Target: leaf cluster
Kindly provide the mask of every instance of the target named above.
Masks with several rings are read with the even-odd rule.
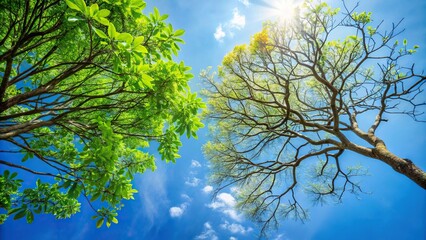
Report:
[[[25,180],[28,174],[35,174],[41,177],[34,188],[23,187],[19,184],[22,180],[11,180],[16,174],[3,174],[1,207],[16,218],[26,216],[28,222],[32,222],[34,213],[48,213],[60,218],[69,217],[79,211],[80,201],[87,201],[94,211],[97,225],[117,223],[117,211],[123,207],[122,200],[131,199],[137,191],[133,187],[133,175],[156,168],[154,155],[147,150],[152,142],[159,143],[158,151],[163,160],[173,162],[179,157],[180,135],[197,138],[196,131],[203,126],[199,118],[199,112],[205,105],[197,95],[191,92],[188,81],[193,78],[190,67],[173,59],[179,52],[184,30],[176,30],[166,22],[168,15],[160,13],[156,7],[152,13],[144,14],[146,4],[143,0],[97,1],[73,0],[32,0],[25,3],[18,0],[11,0],[1,4],[0,18],[5,20],[0,29],[0,141],[9,147],[1,151],[22,156],[21,163],[0,160],[1,166],[17,169],[21,178]]]

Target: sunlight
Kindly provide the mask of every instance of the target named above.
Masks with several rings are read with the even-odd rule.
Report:
[[[296,0],[271,0],[273,1],[268,1],[268,6],[265,12],[264,13],[264,17],[280,21],[289,21],[295,17],[297,11],[296,10],[298,6],[298,4]]]

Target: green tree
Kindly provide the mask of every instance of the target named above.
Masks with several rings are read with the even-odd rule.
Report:
[[[123,207],[122,199],[131,199],[136,191],[131,183],[134,175],[156,167],[154,156],[147,151],[148,144],[156,142],[162,159],[168,162],[179,158],[178,150],[181,145],[180,135],[196,137],[196,130],[203,126],[198,117],[198,111],[205,106],[195,93],[191,93],[188,82],[193,76],[183,62],[172,61],[172,55],[177,55],[184,31],[175,29],[165,22],[167,15],[161,15],[156,7],[151,14],[142,14],[146,4],[143,0],[108,0],[96,1],[74,0],[7,0],[0,3],[0,78],[0,140],[2,156],[0,163],[3,170],[0,176],[0,193],[1,223],[11,214],[15,220],[25,216],[29,223],[34,220],[34,213],[48,213],[60,218],[67,218],[79,211],[80,201],[86,199],[95,212],[98,228],[105,222],[107,226],[117,222],[117,210]],[[17,156],[22,156],[21,160],[16,161]],[[41,177],[34,181],[34,175]],[[29,179],[24,181],[19,176]]]
[[[366,174],[361,166],[344,167],[349,163],[342,163],[343,152],[352,152],[381,161],[407,177],[422,188],[426,188],[426,174],[411,161],[395,155],[387,147],[375,131],[393,114],[406,114],[419,122],[425,98],[420,95],[424,87],[426,76],[417,74],[412,64],[405,66],[399,63],[410,61],[406,58],[414,53],[419,46],[409,46],[406,39],[399,44],[395,39],[398,34],[397,24],[387,31],[381,30],[381,23],[374,25],[369,12],[358,12],[344,5],[343,14],[324,3],[314,3],[306,1],[300,9],[295,19],[285,22],[269,22],[264,25],[263,30],[252,37],[250,44],[237,46],[224,58],[218,74],[219,81],[211,74],[203,73],[208,86],[205,91],[209,108],[207,115],[213,123],[211,127],[213,139],[205,145],[204,150],[213,167],[213,179],[219,190],[231,185],[238,186],[238,206],[251,217],[263,224],[263,230],[278,223],[278,217],[306,218],[306,213],[297,197],[303,190],[316,200],[341,200],[345,192],[358,193],[362,191],[356,177]]]

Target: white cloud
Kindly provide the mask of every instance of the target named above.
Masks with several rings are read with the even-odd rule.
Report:
[[[205,222],[207,223],[204,223],[204,228],[203,232],[199,235],[194,238],[197,240],[207,239],[212,240],[217,240],[219,239],[216,234],[216,231],[214,230],[209,222]]]
[[[183,215],[184,211],[184,209],[180,207],[171,207],[169,210],[170,216],[173,218],[181,217]]]
[[[213,202],[207,205],[207,207],[217,210],[228,216],[232,219],[236,221],[241,222],[243,219],[243,215],[238,213],[235,209],[236,201],[234,197],[231,194],[227,193],[220,193]]]
[[[170,216],[173,218],[177,218],[182,216],[192,200],[187,194],[181,194],[181,196],[184,200],[185,198],[185,202],[184,202],[178,206],[174,206],[169,209]]]
[[[249,0],[237,0],[247,7],[251,4],[250,3]]]
[[[232,223],[231,225],[229,222],[225,221],[225,223],[221,224],[221,228],[229,231],[234,234],[243,234],[243,235],[253,231],[253,228],[250,227],[246,228],[240,224]]]
[[[220,24],[216,29],[215,33],[214,34],[215,39],[218,41],[223,41],[223,39],[226,35],[226,34],[223,30],[222,24]]]
[[[284,239],[284,235],[282,234],[277,235],[274,239],[275,240],[283,240]]]
[[[189,202],[185,202],[183,203],[179,206],[178,207],[176,206],[170,208],[169,211],[170,215],[172,218],[176,218],[181,217],[184,213],[186,209],[189,205]]]
[[[213,187],[209,185],[206,185],[202,190],[203,192],[207,194],[213,191]]]
[[[228,209],[232,209],[235,205],[236,204],[235,199],[231,194],[227,193],[221,193],[215,198],[217,199],[207,206],[214,209],[223,208]]]
[[[213,201],[212,203],[207,205],[209,208],[216,209],[225,207],[225,204],[222,202],[217,201]]]
[[[210,223],[208,222],[207,221],[204,225],[205,228],[208,229],[212,229],[212,227]]]
[[[235,28],[239,30],[245,27],[245,17],[244,15],[240,15],[238,8],[234,8],[233,11],[233,17],[230,22],[230,26],[231,28]]]
[[[201,163],[195,160],[192,160],[191,163],[191,167],[194,168],[200,167],[203,165],[199,164]]]
[[[186,202],[191,202],[192,201],[191,197],[190,197],[186,194],[181,194],[181,196],[184,200],[185,199]]]
[[[223,213],[227,215],[232,219],[239,222],[243,221],[243,215],[238,213],[235,209],[227,209],[223,210]]]
[[[234,207],[236,203],[235,199],[231,194],[227,193],[221,193],[217,196],[218,200],[219,200],[223,202],[228,206],[230,207]]]
[[[201,180],[195,177],[193,177],[188,179],[185,182],[185,184],[190,186],[195,187],[199,185],[200,181]]]
[[[240,30],[244,28],[246,23],[246,20],[245,15],[240,14],[240,12],[238,8],[234,8],[233,11],[232,19],[231,19],[223,24],[221,22],[216,29],[214,36],[217,41],[222,42],[225,37],[228,36],[232,38],[234,34],[233,30]],[[241,2],[249,2],[246,0],[244,1]]]
[[[228,239],[231,240],[239,240],[235,237],[232,236]]]

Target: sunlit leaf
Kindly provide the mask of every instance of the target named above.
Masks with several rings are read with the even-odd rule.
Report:
[[[108,28],[108,36],[113,39],[114,39],[118,36],[117,35],[116,29],[113,23],[109,23]]]
[[[134,51],[142,53],[148,53],[148,50],[146,49],[147,48],[141,45],[140,45],[136,47],[135,46]]]
[[[177,36],[181,36],[186,32],[184,30],[181,29],[177,30],[174,34],[174,36],[179,37]]]
[[[90,7],[89,13],[90,17],[91,17],[95,16],[98,12],[99,11],[99,7],[98,4],[94,3],[96,4],[92,4]]]
[[[81,12],[86,13],[86,8],[87,8],[86,4],[84,0],[74,0],[74,3],[80,8]]]
[[[96,222],[96,227],[99,228],[103,225],[104,221],[104,219],[102,218],[100,219]]]
[[[96,16],[99,17],[103,17],[103,18],[108,16],[110,15],[110,11],[107,9],[103,9],[99,10],[99,11]]]
[[[118,35],[116,39],[121,41],[125,41],[126,43],[130,45],[132,43],[133,39],[132,35],[131,35],[128,33],[122,33],[118,34]]]
[[[103,31],[92,26],[92,28],[97,35],[102,38],[107,39],[108,37]]]
[[[141,45],[144,41],[145,37],[144,39],[144,36],[137,36],[139,37],[135,37],[133,41],[133,45],[136,46],[137,46]]]
[[[72,9],[79,11],[85,11],[81,9],[80,6],[79,6],[72,0],[66,0],[66,3],[68,6],[69,7]]]

